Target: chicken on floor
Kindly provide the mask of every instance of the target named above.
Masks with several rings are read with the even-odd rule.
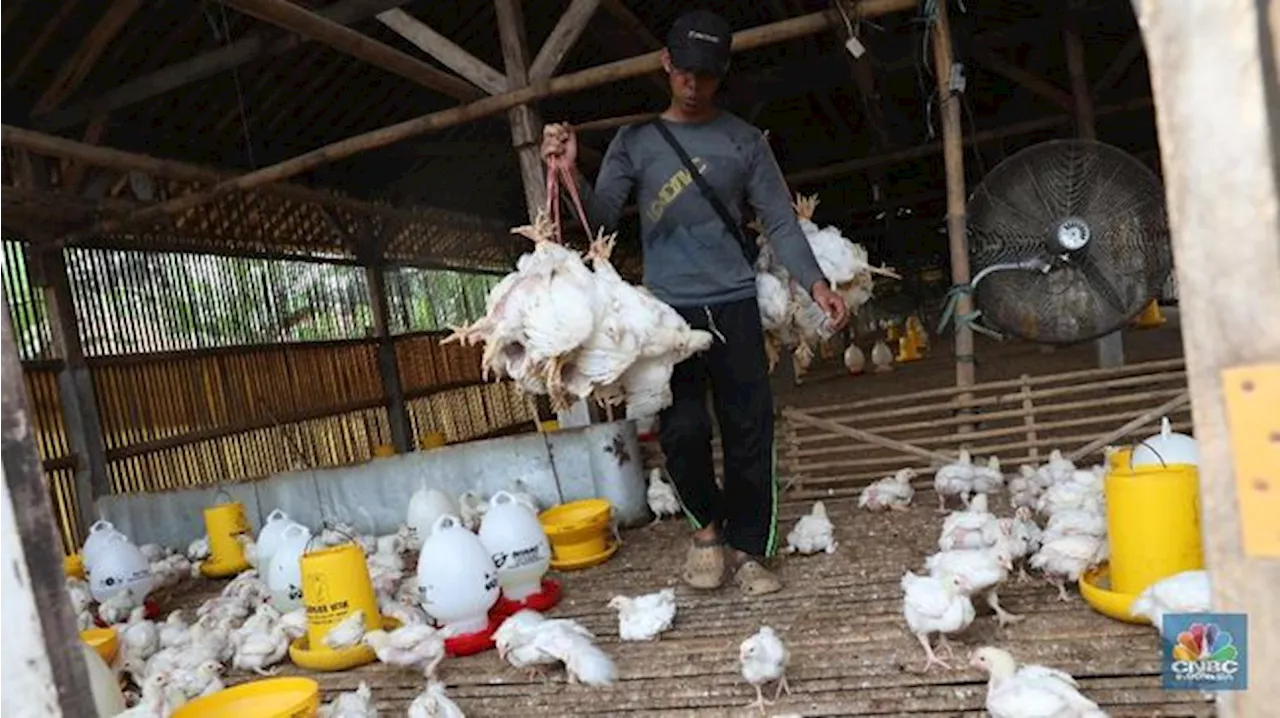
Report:
[[[619,595],[613,597],[608,603],[609,607],[618,611],[619,623],[619,638],[624,641],[651,641],[672,626],[677,608],[674,589],[667,588],[659,591],[634,597]]]
[[[408,718],[465,718],[465,714],[456,702],[446,694],[444,684],[438,681],[430,680],[424,690],[414,698],[407,711]]]
[[[946,500],[949,496],[959,497],[966,508],[974,491],[975,476],[970,454],[967,449],[960,449],[958,461],[943,466],[936,471],[934,479],[934,485],[939,501],[938,513],[947,513]]]
[[[900,582],[904,593],[903,614],[909,628],[925,650],[927,660],[922,671],[927,672],[934,664],[949,669],[950,665],[936,655],[928,637],[934,633],[939,634],[939,650],[945,652],[949,658],[953,652],[945,636],[963,631],[974,621],[975,611],[963,577],[950,575],[941,578],[933,576],[919,576],[908,570]]]
[[[874,511],[881,510],[905,511],[910,504],[914,496],[914,488],[911,483],[917,477],[917,473],[912,467],[898,470],[894,475],[883,478],[864,488],[859,497],[859,507]]]
[[[820,552],[831,554],[837,550],[839,544],[834,537],[834,526],[828,517],[824,503],[818,500],[813,505],[810,513],[801,517],[787,536],[787,553],[799,553],[808,555]]]
[[[672,484],[666,481],[663,476],[664,472],[661,467],[653,467],[649,473],[649,479],[646,491],[647,504],[654,515],[653,523],[659,523],[664,516],[676,515],[680,513],[682,508]]]
[[[971,656],[970,665],[989,673],[988,688],[985,706],[991,718],[1034,718],[1042,716],[1056,718],[1106,718],[1107,714],[1101,710],[1097,704],[1080,693],[1078,684],[1072,676],[1058,669],[1032,664],[1019,667],[1013,656],[1003,649],[988,646],[977,649]]]
[[[755,688],[757,699],[746,707],[757,708],[763,713],[765,706],[777,700],[783,692],[790,694],[790,689],[785,675],[790,656],[788,649],[774,630],[768,626],[762,626],[756,633],[744,640],[740,646],[740,662],[743,677]],[[773,701],[765,701],[762,688],[766,683],[777,681]]]
[[[318,718],[378,718],[379,712],[374,704],[371,688],[362,680],[355,691],[343,692],[338,695],[330,702],[319,707]]]

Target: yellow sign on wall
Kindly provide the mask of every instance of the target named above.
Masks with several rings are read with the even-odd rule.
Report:
[[[1280,557],[1280,472],[1280,409],[1280,362],[1224,369],[1222,373],[1223,389],[1234,464],[1244,554],[1248,556],[1265,557]]]

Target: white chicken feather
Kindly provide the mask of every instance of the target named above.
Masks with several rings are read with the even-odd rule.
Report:
[[[905,511],[914,497],[914,488],[911,483],[917,476],[917,472],[911,468],[905,468],[898,471],[893,475],[879,480],[863,489],[859,498],[859,507],[871,510],[886,510]]]
[[[667,588],[659,591],[634,597],[619,595],[615,596],[609,601],[608,606],[618,611],[620,639],[624,641],[651,641],[672,626],[677,608],[674,589]]]
[[[800,517],[795,526],[787,535],[787,553],[799,552],[806,555],[822,552],[833,554],[838,548],[838,543],[834,536],[834,527],[828,516],[824,503],[818,500],[813,505],[810,513]]]

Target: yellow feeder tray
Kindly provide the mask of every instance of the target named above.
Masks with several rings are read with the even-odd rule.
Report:
[[[119,637],[116,628],[92,628],[80,632],[81,640],[101,656],[106,664],[110,665],[113,661],[117,654]]]
[[[171,714],[171,718],[214,718],[228,716],[239,718],[312,718],[317,715],[319,708],[319,684],[312,679],[297,677],[283,677],[248,682],[196,699],[184,704]]]
[[[374,447],[373,453],[374,457],[383,458],[394,456],[396,453],[395,447],[391,444],[380,444]]]
[[[559,430],[560,425],[558,420],[546,420],[538,422],[538,430],[543,433],[551,433]]]
[[[1080,577],[1078,584],[1083,599],[1093,608],[1101,614],[1120,621],[1139,624],[1150,624],[1145,618],[1132,615],[1129,610],[1137,595],[1121,593],[1111,590],[1109,566],[1105,564],[1090,570]]]
[[[594,566],[607,560],[617,549],[616,542],[611,546],[608,538],[612,507],[609,501],[602,499],[586,499],[558,505],[539,514],[539,521],[548,537],[553,553],[551,564],[553,568],[569,570]]]
[[[443,447],[447,444],[447,440],[446,436],[443,432],[435,431],[431,431],[422,436],[422,447],[425,449],[431,449]]]
[[[78,553],[74,553],[64,557],[64,576],[84,580],[86,575],[82,556]]]
[[[302,668],[315,671],[328,672],[342,671],[368,664],[376,660],[376,654],[373,648],[362,643],[345,649],[335,650],[321,644],[313,650],[308,636],[304,635],[291,643],[289,649],[289,654],[293,663]],[[381,622],[382,630],[392,631],[401,626],[400,620],[383,616]]]

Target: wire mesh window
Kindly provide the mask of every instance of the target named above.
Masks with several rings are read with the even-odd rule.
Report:
[[[51,327],[44,291],[32,281],[29,246],[24,242],[6,237],[3,241],[3,289],[8,303],[12,330],[21,360],[44,360],[57,358],[57,352],[52,340]]]
[[[501,280],[499,276],[442,270],[433,270],[409,267],[399,267],[386,271],[390,331],[397,334],[408,332],[442,330],[455,325],[471,322],[483,315],[488,292]]]
[[[68,270],[83,344],[87,355],[105,355],[214,348],[235,345],[335,340],[365,337],[372,329],[372,316],[363,268],[353,266],[300,261],[82,248],[67,249]]]

